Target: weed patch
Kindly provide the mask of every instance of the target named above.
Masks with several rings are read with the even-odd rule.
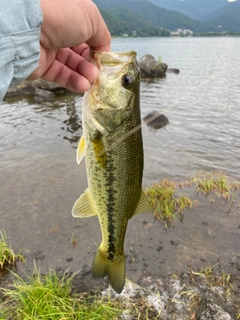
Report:
[[[8,239],[5,231],[0,231],[0,272],[4,270],[4,269],[12,266],[15,265],[17,259],[18,260],[24,261],[24,260],[23,256],[19,253],[20,254],[15,255],[14,251],[12,250],[8,243]]]
[[[183,211],[187,208],[191,208],[193,204],[191,200],[185,196],[181,195],[177,196],[176,193],[176,184],[169,180],[165,179],[158,183],[148,187],[144,190],[149,201],[152,205],[154,209],[154,217],[164,222],[166,227],[170,226],[173,222],[177,214],[182,220],[183,216]]]
[[[74,275],[70,277],[64,276],[60,278],[55,271],[51,270],[46,275],[42,275],[35,265],[33,276],[28,277],[27,281],[23,280],[19,275],[15,274],[11,289],[6,288],[2,288],[3,295],[2,312],[4,320],[23,320],[27,319],[32,320],[37,319],[62,320],[81,319],[85,320],[90,319],[96,320],[107,319],[115,319],[122,311],[118,308],[117,308],[109,301],[104,300],[96,296],[90,296],[78,295],[71,292],[72,288],[72,282]]]
[[[230,201],[228,213],[231,211],[235,202],[235,196],[234,192],[240,189],[240,182],[232,180],[220,171],[208,173],[200,172],[193,177],[183,182],[176,184],[172,181],[165,179],[146,188],[145,191],[147,198],[154,208],[153,213],[155,218],[161,221],[165,224],[165,228],[171,226],[177,216],[182,220],[184,216],[184,210],[198,204],[197,199],[191,199],[179,193],[185,187],[194,187],[197,193],[202,193],[208,195],[212,193],[217,196]],[[212,204],[215,199],[211,199]]]
[[[229,199],[230,195],[231,192],[240,188],[240,183],[237,181],[231,181],[224,173],[220,172],[213,172],[209,173],[199,172],[201,173],[197,173],[195,177],[190,180],[194,183],[197,192],[208,194],[212,191],[216,196],[221,197],[225,199]]]

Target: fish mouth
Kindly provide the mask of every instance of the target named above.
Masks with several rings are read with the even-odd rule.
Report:
[[[140,69],[138,67],[136,59],[137,53],[133,51],[119,52],[104,52],[92,51],[93,57],[92,63],[96,65],[100,71],[100,74],[98,78],[94,83],[91,88],[89,94],[93,103],[96,107],[96,109],[100,108],[113,108],[120,107],[113,104],[111,104],[107,96],[103,95],[101,87],[106,82],[112,81],[121,80],[124,75],[133,74],[135,81],[138,81],[140,73]],[[119,84],[117,88],[121,88],[121,84]],[[124,88],[120,89],[125,92]]]
[[[131,50],[132,51],[120,52],[104,52],[92,51],[94,61],[92,62],[95,63],[98,67],[101,65],[107,65],[111,66],[119,64],[136,63],[136,58],[137,54],[135,51]]]

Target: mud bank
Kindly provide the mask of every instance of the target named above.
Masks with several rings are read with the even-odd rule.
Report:
[[[155,319],[158,315],[158,319],[195,319],[206,320],[237,319],[240,303],[240,262],[239,239],[240,234],[239,207],[240,202],[239,191],[234,195],[234,202],[218,198],[212,195],[207,196],[197,194],[193,188],[187,188],[184,192],[192,199],[198,199],[198,205],[186,211],[182,223],[177,218],[172,228],[167,229],[149,213],[137,216],[130,220],[127,232],[125,246],[127,277],[128,281],[122,295],[116,296],[108,286],[107,279],[94,280],[91,276],[91,264],[100,240],[100,231],[97,219],[75,220],[66,223],[65,219],[61,220],[53,227],[53,221],[45,222],[44,235],[35,242],[34,238],[26,247],[25,257],[28,265],[18,264],[18,275],[31,274],[34,260],[43,273],[51,267],[62,273],[68,269],[69,274],[78,271],[73,283],[75,292],[97,292],[102,291],[103,295],[107,294],[118,300],[123,308],[127,310],[134,304],[142,310],[140,319]],[[0,287],[10,284],[11,278],[5,277],[0,279]],[[122,319],[139,319],[126,311]],[[19,248],[19,243],[12,242],[12,248]],[[71,235],[69,230],[73,231]]]

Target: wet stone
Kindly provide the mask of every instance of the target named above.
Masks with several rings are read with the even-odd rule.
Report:
[[[176,246],[178,246],[179,245],[179,241],[172,240],[170,241],[171,245]]]
[[[138,61],[138,65],[141,71],[141,77],[144,78],[161,78],[165,77],[168,66],[164,63],[162,63],[156,60],[152,55],[148,54],[146,54]]]
[[[168,68],[166,72],[169,73],[179,74],[180,72],[180,70],[176,68]]]
[[[48,101],[49,100],[54,97],[55,97],[55,94],[52,92],[47,90],[43,90],[38,88],[35,91],[35,93],[34,100],[38,102]]]
[[[73,259],[74,258],[70,257],[65,260],[69,262],[73,261]]]
[[[147,125],[147,126],[151,127],[155,129],[159,129],[167,125],[169,122],[168,118],[164,115],[156,111],[153,111],[143,118],[143,120]]]

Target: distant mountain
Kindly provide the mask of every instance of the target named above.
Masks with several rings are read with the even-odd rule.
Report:
[[[239,7],[240,1],[240,0],[238,0],[234,2],[228,2],[228,1],[224,3],[224,5],[219,8],[216,9],[210,12],[210,13],[203,17],[202,21],[207,21],[215,18],[216,17],[226,13],[231,13],[235,8]]]
[[[105,20],[112,35],[124,35],[122,34],[141,36],[151,36],[170,35],[166,30],[189,29],[195,32],[216,32],[227,31],[240,32],[240,0],[233,2],[229,2],[226,0],[143,0],[93,0],[100,9]],[[190,13],[200,16],[204,13],[203,22],[193,19],[182,13],[171,9],[184,8]],[[171,10],[159,6],[168,6]]]
[[[169,10],[174,10],[182,13],[194,19],[201,20],[205,16],[209,14],[213,11],[217,10],[227,3],[227,0],[149,0],[149,1],[158,6]]]
[[[214,12],[210,15],[209,14],[208,19],[212,17],[214,17],[210,20],[206,22],[209,27],[210,28],[214,30],[214,29],[220,31],[229,31],[240,32],[240,0],[237,1],[233,2],[231,2],[226,4],[220,9]]]
[[[200,22],[190,18],[183,14],[176,11],[170,11],[166,9],[159,7],[148,1],[144,0],[137,1],[129,0],[93,0],[97,5],[100,8],[110,13],[119,19],[120,18],[120,14],[118,11],[122,8],[126,8],[134,13],[140,17],[143,22],[147,22],[156,27],[171,30],[175,30],[179,28],[186,29],[190,29],[196,32],[203,31],[206,27]],[[131,18],[125,21],[127,25],[132,23]],[[121,14],[125,14],[122,9]]]
[[[148,21],[144,19],[132,11],[126,8],[114,6],[109,8],[109,12],[104,10],[100,9],[100,11],[109,29],[112,36],[117,36],[126,34],[132,36],[132,35],[143,36],[169,36],[170,33],[154,26]]]
[[[120,36],[125,34],[129,34],[129,29],[124,22],[119,19],[115,17],[111,14],[105,11],[100,9],[100,12],[104,20],[107,25],[110,32],[112,36]]]
[[[127,29],[132,31],[138,29],[144,29],[149,28],[154,26],[149,22],[138,15],[134,12],[126,8],[120,7],[114,7],[109,10],[109,13],[113,16],[117,18],[123,22]]]

